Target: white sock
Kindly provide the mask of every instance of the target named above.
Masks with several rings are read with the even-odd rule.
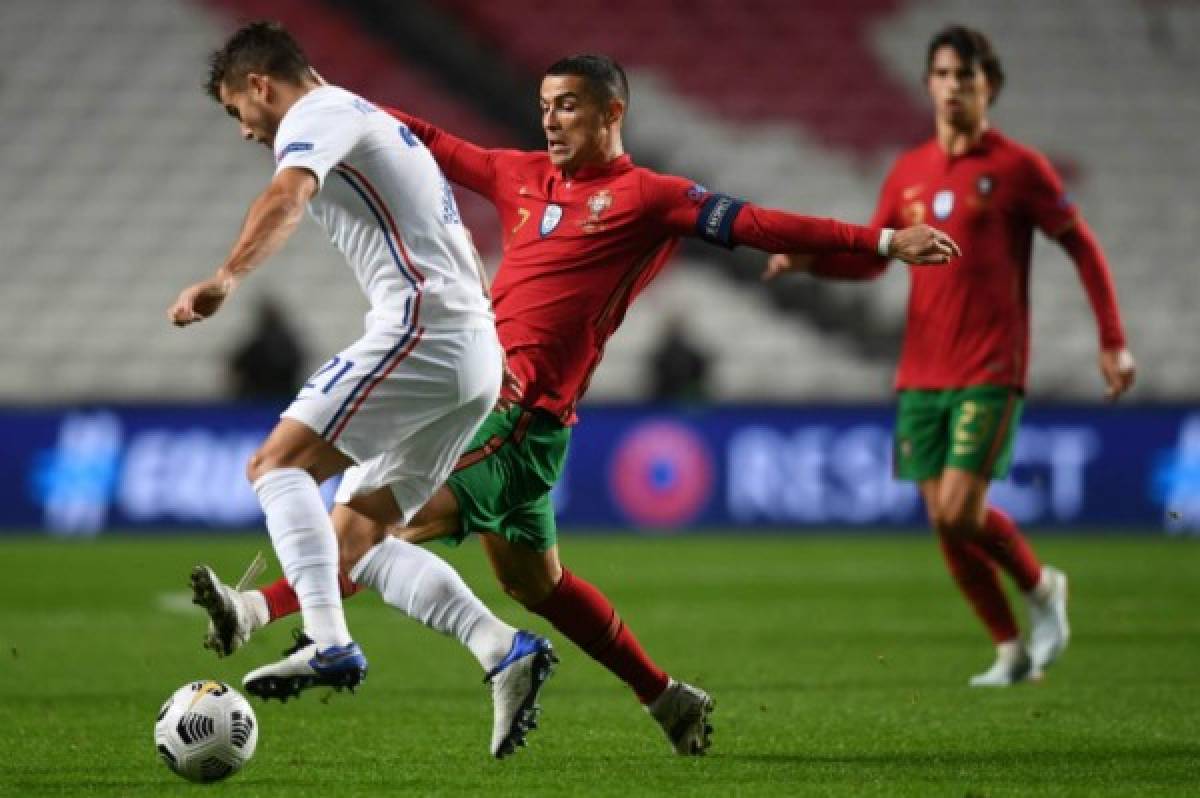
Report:
[[[1045,604],[1051,597],[1053,587],[1050,574],[1045,566],[1043,566],[1037,584],[1026,595],[1029,600],[1036,602],[1040,604]]]
[[[248,590],[241,593],[251,631],[257,631],[265,627],[270,621],[269,609],[264,595],[258,590]]]
[[[420,547],[390,536],[369,550],[352,568],[350,576],[356,583],[374,588],[380,593],[386,603],[431,628],[456,638],[467,647],[486,671],[498,664],[509,651],[516,630],[497,618],[480,601],[451,566],[440,558]]]
[[[253,486],[266,516],[266,523],[276,553],[286,577],[296,593],[302,610],[305,631],[320,649],[348,644],[351,640],[343,613],[338,580],[338,545],[335,532],[316,483],[308,473],[299,468],[282,468],[269,471],[255,482]]]
[[[1024,649],[1019,639],[1016,639],[996,644],[997,659],[1007,664],[1012,664],[1020,659],[1024,653]]]

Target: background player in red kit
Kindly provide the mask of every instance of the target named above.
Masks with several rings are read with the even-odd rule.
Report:
[[[1075,263],[1099,325],[1101,371],[1111,400],[1128,390],[1134,379],[1134,359],[1127,349],[1110,273],[1101,249],[1045,157],[990,128],[986,111],[1003,86],[1004,72],[985,35],[957,25],[935,34],[927,50],[927,83],[935,108],[935,137],[900,156],[883,185],[872,224],[879,227],[929,221],[961,242],[966,255],[945,266],[913,269],[905,335],[896,384],[900,396],[894,455],[898,477],[917,481],[951,573],[998,646],[995,665],[969,680],[972,686],[1004,686],[1039,675],[1068,645],[1067,580],[1062,571],[1042,565],[1010,517],[986,501],[990,480],[1006,475],[1023,399],[1029,349],[1029,271],[1034,227],[1058,241]],[[777,255],[769,259],[767,277],[792,269],[837,279],[870,279],[883,274],[888,258],[858,254],[814,257]],[[995,573],[997,565],[1010,575],[1028,599],[1031,625],[1028,647],[1021,642],[1013,613]]]
[[[398,111],[403,134],[425,142],[450,179],[489,198],[499,210],[505,254],[492,287],[498,332],[519,390],[506,390],[501,404],[480,429],[451,478],[401,535],[414,543],[447,536],[458,540],[477,532],[503,589],[627,683],[661,726],[678,754],[701,754],[708,746],[710,699],[702,690],[672,679],[650,659],[603,593],[560,564],[550,490],[561,474],[576,406],[601,358],[604,346],[634,298],[662,268],[683,236],[697,236],[720,246],[749,245],[768,251],[885,253],[908,261],[943,263],[959,251],[949,236],[923,224],[896,231],[774,211],[636,166],[622,148],[621,129],[629,90],[621,67],[604,56],[577,56],[554,64],[541,85],[542,122],[549,146],[542,152],[482,149]],[[387,529],[365,522],[342,532],[343,566],[353,579],[375,546],[388,546]],[[273,619],[292,610],[286,581],[264,588]]]

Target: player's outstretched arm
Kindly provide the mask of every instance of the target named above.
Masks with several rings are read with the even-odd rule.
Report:
[[[872,257],[893,258],[915,264],[943,264],[962,254],[960,248],[947,234],[928,225],[920,224],[898,230],[854,225],[832,219],[810,217],[746,204],[732,223],[732,240],[734,244],[751,246],[769,252],[783,252],[817,254],[854,253]]]
[[[882,233],[876,253],[852,252],[842,252],[822,255],[802,254],[797,253],[771,255],[768,260],[762,279],[769,280],[787,271],[802,271],[821,278],[848,281],[863,281],[875,279],[885,272],[890,261],[892,247],[904,245],[909,234],[905,232],[897,241],[895,235],[887,236]],[[868,226],[880,230],[897,227],[898,216],[896,206],[897,167],[895,165],[881,186],[876,206]]]
[[[450,134],[428,122],[398,109],[382,106],[383,110],[406,126],[429,150],[440,167],[451,181],[489,198],[492,196],[496,178],[495,160],[498,151],[486,149]]]
[[[1127,346],[1111,271],[1102,249],[1086,222],[1078,215],[1067,229],[1057,236],[1057,240],[1074,263],[1083,284],[1098,325],[1100,340],[1099,368],[1106,385],[1105,398],[1113,402],[1131,388],[1136,378],[1136,365],[1133,355]]]
[[[186,326],[214,315],[243,278],[277,252],[294,232],[303,216],[305,205],[317,191],[317,178],[307,168],[285,168],[278,172],[268,186],[251,205],[243,224],[242,229],[225,262],[212,277],[184,289],[168,311],[168,318],[177,326]]]
[[[952,258],[961,256],[961,251],[950,237],[934,228],[921,224],[895,231],[885,228],[881,234],[877,252],[873,254],[860,252],[836,253],[819,256],[801,253],[770,255],[762,277],[765,282],[787,272],[806,272],[818,277],[845,280],[869,280],[880,276],[885,270],[889,259],[894,258],[910,263],[921,264],[944,264]]]
[[[694,236],[724,247],[749,246],[771,253],[804,253],[820,255],[839,253],[859,253],[903,260],[910,263],[944,263],[961,253],[956,243],[946,234],[927,225],[915,225],[898,231],[888,227],[855,225],[834,219],[808,216],[762,207],[728,195],[713,192],[677,177],[648,173],[644,179],[643,188],[648,207],[673,234]]]

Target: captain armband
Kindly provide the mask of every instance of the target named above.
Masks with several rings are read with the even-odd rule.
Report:
[[[745,203],[744,201],[725,194],[712,193],[703,201],[696,223],[696,233],[698,237],[710,243],[731,249],[736,245],[733,239],[733,222]]]

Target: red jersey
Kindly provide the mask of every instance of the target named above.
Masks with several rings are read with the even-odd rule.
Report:
[[[769,251],[874,251],[880,230],[763,209],[706,189],[692,181],[637,167],[626,154],[602,165],[590,165],[567,177],[550,162],[548,153],[482,149],[450,135],[421,120],[393,111],[428,147],[451,180],[486,197],[497,207],[502,227],[503,258],[491,289],[498,333],[510,367],[523,384],[522,406],[548,411],[566,425],[576,421],[575,409],[602,357],[605,344],[624,317],[631,302],[662,269],[683,235],[695,235],[725,246],[748,244]]]
[[[1065,233],[1086,237],[1077,254],[1069,245],[1099,322],[1102,346],[1108,350],[1125,344],[1109,270],[1047,158],[999,133],[988,130],[977,145],[961,156],[949,156],[934,139],[901,155],[883,184],[872,224],[896,228],[924,222],[945,232],[958,243],[964,254],[945,265],[910,265],[911,284],[905,333],[896,382],[897,389],[945,389],[987,384],[1024,388],[1027,374],[1030,332],[1029,280],[1034,227],[1057,239]],[[856,278],[875,276],[885,268],[885,259],[858,257],[822,258],[812,265],[815,274]]]

